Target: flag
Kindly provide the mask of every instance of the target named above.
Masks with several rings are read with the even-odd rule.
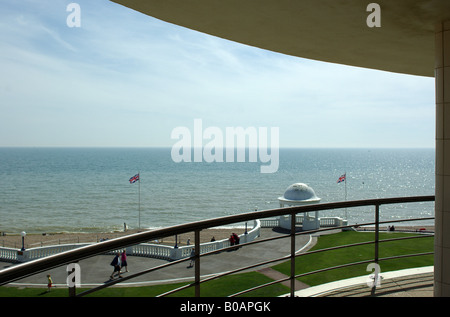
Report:
[[[135,175],[129,179],[130,184],[134,183],[139,180],[139,174],[137,174]]]
[[[342,174],[344,175],[340,176],[337,182],[338,183],[340,183],[346,181],[346,174]]]

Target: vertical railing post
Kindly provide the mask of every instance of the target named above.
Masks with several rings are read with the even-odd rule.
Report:
[[[376,264],[378,264],[379,256],[379,207],[378,203],[375,207],[375,249],[374,260]]]
[[[76,286],[74,285],[72,286],[70,286],[68,287],[69,297],[75,297],[76,295]],[[70,276],[70,273],[69,274]]]
[[[291,215],[291,252],[290,256],[291,260],[290,281],[290,295],[292,299],[295,295],[295,243],[296,223],[296,214],[294,213],[292,214]]]
[[[375,205],[375,242],[374,247],[375,245],[374,256],[374,260],[376,267],[374,273],[374,278],[372,287],[371,291],[371,295],[374,296],[375,295],[376,287],[378,283],[378,279],[380,278],[378,275],[379,271],[377,267],[378,267],[379,257],[379,208],[380,204],[376,204],[378,205]]]
[[[195,233],[195,297],[200,297],[200,230],[196,230]]]

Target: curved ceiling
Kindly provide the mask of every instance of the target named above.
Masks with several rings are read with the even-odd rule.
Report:
[[[367,18],[374,12],[367,7],[373,1],[351,0],[175,0],[111,0],[115,2],[161,20],[226,39],[272,51],[304,58],[348,65],[423,76],[434,76],[434,35],[435,25],[441,21],[450,20],[450,0],[387,0],[375,1],[379,6],[379,15],[380,27],[368,27]]]

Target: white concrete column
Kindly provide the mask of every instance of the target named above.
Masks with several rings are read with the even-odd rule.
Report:
[[[435,254],[434,277],[434,296],[450,296],[450,21],[436,24],[435,41],[435,70],[436,92],[436,163],[435,172],[436,180],[435,193],[436,197],[435,206]]]

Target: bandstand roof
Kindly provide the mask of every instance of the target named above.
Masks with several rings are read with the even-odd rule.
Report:
[[[307,185],[303,183],[296,183],[289,186],[285,191],[283,196],[278,198],[280,202],[289,203],[313,203],[320,202],[321,199],[317,197],[313,189]]]

